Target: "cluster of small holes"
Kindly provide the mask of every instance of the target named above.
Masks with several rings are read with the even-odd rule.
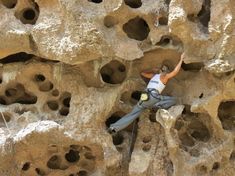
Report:
[[[101,76],[102,80],[106,83],[113,84],[118,84],[122,83],[125,79],[127,74],[125,65],[121,63],[122,62],[116,60],[112,60],[112,61],[102,67],[100,71]]]
[[[191,156],[198,157],[200,154],[199,150],[196,148],[195,148],[197,143],[204,142],[202,143],[208,142],[211,136],[209,131],[207,127],[200,121],[197,114],[190,111],[190,107],[189,105],[185,105],[185,108],[183,112],[181,117],[177,119],[176,123],[175,124],[175,129],[179,131],[178,132],[179,138],[181,142],[181,146],[185,151],[189,152]]]
[[[18,83],[12,86],[8,86],[5,90],[4,95],[0,95],[0,104],[4,105],[8,105],[16,103],[23,104],[35,104],[37,101],[37,97],[31,93],[25,90],[25,88],[22,84]]]

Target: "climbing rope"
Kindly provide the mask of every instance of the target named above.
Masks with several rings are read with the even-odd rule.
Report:
[[[128,153],[128,158],[130,162],[131,158],[131,152],[133,145],[134,139],[135,135],[134,137],[134,132],[136,128],[137,122],[137,120],[135,120],[133,125],[131,137],[130,145]]]
[[[4,114],[3,115],[2,111],[0,111],[2,118],[7,129],[10,135],[11,135],[11,132],[7,124]]]

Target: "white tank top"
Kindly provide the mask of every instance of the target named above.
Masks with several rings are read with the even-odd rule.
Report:
[[[165,86],[161,81],[160,78],[160,74],[157,74],[153,76],[149,82],[147,86],[147,89],[155,89],[160,93],[164,90]]]

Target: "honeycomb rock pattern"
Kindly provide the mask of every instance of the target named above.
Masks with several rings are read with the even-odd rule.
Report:
[[[208,176],[235,175],[235,145],[234,140],[235,120],[235,41],[234,37],[235,27],[235,1],[222,0],[158,0],[79,0],[75,1],[61,0],[0,0],[0,80],[0,176],[20,175],[25,176],[39,175],[44,176],[190,176]],[[179,100],[178,104],[167,110],[146,109],[137,120],[115,135],[110,135],[106,129],[130,111],[140,98],[141,91],[145,89],[148,80],[141,77],[139,72],[156,67],[167,66],[171,71],[178,61],[182,52],[185,52],[185,57],[179,74],[169,82],[162,94],[176,96]]]

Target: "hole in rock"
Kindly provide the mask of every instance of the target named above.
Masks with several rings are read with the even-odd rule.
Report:
[[[211,4],[211,0],[204,0],[203,3],[202,7],[200,11],[197,16],[200,22],[203,26],[208,28],[208,24],[210,20],[210,12]]]
[[[111,16],[108,15],[108,17],[107,15],[104,19],[104,25],[108,28],[110,28],[116,25],[117,23],[118,25],[118,21],[115,17]]]
[[[27,20],[32,20],[36,17],[36,13],[35,13],[34,9],[25,9],[23,13],[23,17]]]
[[[16,15],[18,14],[15,14],[18,19],[18,15],[20,20],[23,24],[31,24],[31,25],[35,24],[38,18],[39,14],[39,7],[37,3],[33,2],[31,3],[32,5],[32,7],[23,9],[20,13],[21,14]]]
[[[43,82],[40,86],[39,84],[39,90],[43,92],[47,92],[53,89],[54,85],[49,81],[45,81],[47,82]]]
[[[225,130],[234,130],[235,128],[235,101],[228,101],[220,103],[218,110],[218,114],[219,118],[222,123],[222,125]]]
[[[163,16],[158,19],[159,25],[167,25],[168,23],[168,17]]]
[[[90,2],[97,3],[101,3],[103,1],[101,0],[87,0]]]
[[[142,143],[147,143],[151,142],[152,138],[151,136],[145,136],[142,141],[144,142]]]
[[[141,7],[142,3],[141,0],[124,0],[125,4],[132,8],[137,8]]]
[[[2,3],[5,7],[10,8],[10,9],[15,7],[17,3],[17,0],[1,0]]]
[[[2,82],[2,78],[0,76],[0,85]]]
[[[149,144],[148,144],[144,145],[145,146],[141,149],[145,152],[147,152],[151,149],[151,145]]]
[[[68,97],[63,99],[63,105],[66,107],[70,107],[70,104],[71,96]]]
[[[184,125],[184,124],[183,120],[180,119],[176,121],[175,126],[174,128],[178,130],[180,130]]]
[[[162,36],[159,42],[155,44],[161,46],[165,46],[169,44],[170,44],[170,43],[172,39],[172,37],[168,36]]]
[[[23,171],[27,171],[30,167],[30,162],[26,162],[23,166],[22,169]]]
[[[17,90],[14,88],[10,88],[6,90],[5,93],[6,96],[9,97],[15,96],[17,94]]]
[[[69,162],[73,163],[78,161],[80,158],[79,152],[75,150],[70,149],[68,153],[65,154],[65,159]]]
[[[181,134],[179,137],[181,141],[184,146],[189,146],[190,147],[194,146],[195,143],[194,142],[192,138],[185,132],[186,133]]]
[[[87,171],[83,170],[79,171],[77,175],[80,176],[87,176],[88,175]]]
[[[40,176],[44,176],[45,174],[45,173],[42,169],[38,168],[35,169],[35,170],[38,175]]]
[[[134,39],[141,41],[142,41],[147,38],[150,31],[149,27],[145,20],[137,16],[137,17],[134,18],[130,20],[126,23],[123,26],[123,30],[127,35],[129,38]]]
[[[58,103],[55,101],[48,101],[47,104],[50,109],[54,111],[58,109],[59,107]]]
[[[110,127],[110,125],[116,122],[120,119],[121,119],[121,116],[122,118],[125,114],[125,113],[121,111],[118,111],[114,113],[106,120],[105,125],[106,123],[106,127]]]
[[[26,104],[35,104],[37,101],[37,97],[36,96],[25,93],[24,94],[24,95],[16,99],[16,101],[11,103],[11,104],[15,103]]]
[[[60,115],[65,116],[67,116],[69,113],[69,108],[65,107],[62,107],[59,111]]]
[[[60,169],[61,159],[59,156],[55,155],[53,156],[49,159],[47,163],[47,167],[51,169]]]
[[[32,59],[33,55],[31,54],[29,54],[22,52],[14,54],[13,54],[6,57],[0,60],[0,63],[5,64],[6,64],[14,62],[25,62],[31,59]]]
[[[52,95],[54,96],[58,96],[59,94],[59,93],[58,89],[56,89],[52,91]]]
[[[200,99],[203,98],[204,94],[202,92],[199,97]]]
[[[191,136],[195,139],[199,141],[207,142],[210,138],[210,134],[208,129],[207,128],[202,122],[198,121],[192,121],[189,125],[188,127],[191,131]]]
[[[5,105],[7,105],[7,102],[3,96],[0,96],[0,104]]]
[[[46,80],[44,79],[46,79],[44,75],[40,74],[36,74],[34,78],[36,82],[42,82]]]
[[[139,91],[135,91],[131,94],[131,98],[137,101],[139,101],[141,96],[141,93],[143,92]]]
[[[84,155],[86,159],[92,160],[96,158],[95,157],[91,152],[86,152]]]
[[[229,159],[233,161],[235,161],[235,151],[234,151],[230,154],[230,158]]]
[[[203,62],[192,63],[186,64],[183,62],[181,68],[185,71],[200,71],[204,66]]]
[[[125,65],[120,62],[116,60],[112,60],[112,61],[102,67],[100,71],[101,76],[103,81],[107,83],[113,84],[117,84],[121,83],[125,80],[126,76],[126,70]]]
[[[115,134],[117,135],[112,136],[114,146],[115,145],[121,145],[123,143],[124,139],[123,135],[119,133]]]
[[[220,165],[219,162],[215,162],[213,165],[212,169],[215,170],[219,169]]]

